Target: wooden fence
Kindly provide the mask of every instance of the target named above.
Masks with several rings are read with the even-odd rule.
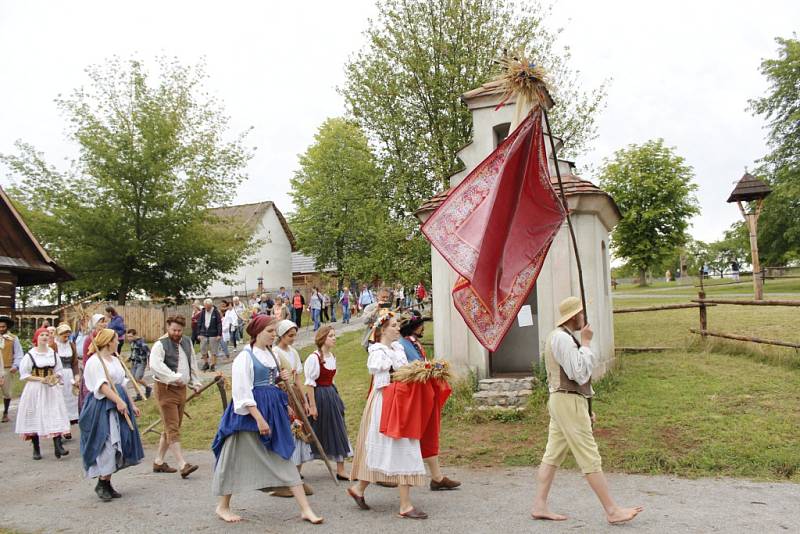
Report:
[[[134,328],[139,335],[149,341],[159,338],[165,331],[165,307],[155,304],[151,305],[139,303],[122,306],[106,301],[99,301],[77,306],[69,306],[61,310],[61,320],[76,328],[82,317],[89,317],[96,313],[104,313],[105,308],[110,305],[114,307],[118,314],[123,317],[126,329]]]
[[[697,308],[699,312],[699,328],[689,328],[691,333],[700,335],[704,340],[707,336],[747,342],[800,349],[800,343],[791,342],[782,340],[772,340],[732,333],[728,333],[708,330],[707,309],[714,306],[723,305],[750,306],[771,306],[800,307],[800,300],[743,300],[718,298],[708,299],[705,292],[700,290],[697,299],[692,299],[690,303],[674,304],[644,307],[626,308],[614,310],[614,314],[636,313],[678,309]],[[625,352],[641,352],[664,351],[669,349],[662,347],[619,347],[616,351]]]

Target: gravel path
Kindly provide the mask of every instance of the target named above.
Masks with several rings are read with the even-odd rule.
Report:
[[[255,492],[233,497],[233,508],[247,519],[238,525],[227,525],[214,516],[215,499],[210,492],[213,458],[211,452],[197,451],[188,454],[189,461],[200,465],[200,469],[185,481],[177,475],[156,474],[151,471],[152,449],[141,465],[117,473],[112,480],[124,498],[108,503],[100,502],[93,493],[94,482],[82,478],[76,439],[66,444],[72,454],[60,460],[54,459],[51,443],[43,443],[44,460],[32,461],[29,446],[12,433],[12,424],[0,425],[0,470],[5,490],[0,513],[0,526],[20,532],[65,532],[69,533],[154,532],[345,532],[349,533],[404,532],[466,532],[471,533],[564,532],[581,529],[585,532],[617,532],[621,529],[639,532],[770,532],[797,531],[800,484],[758,483],[727,479],[682,480],[673,478],[610,474],[610,485],[620,504],[642,504],[647,510],[634,522],[622,527],[609,527],[596,500],[579,473],[567,471],[558,474],[552,496],[552,509],[571,515],[565,523],[533,522],[527,516],[534,489],[533,468],[485,469],[446,469],[447,474],[464,482],[462,489],[450,492],[431,492],[426,488],[417,488],[411,493],[416,505],[430,514],[430,520],[417,522],[396,518],[397,490],[369,487],[366,501],[373,506],[373,511],[360,511],[346,494],[344,485],[336,488],[319,461],[305,467],[306,480],[317,492],[310,500],[316,511],[327,519],[325,524],[316,528],[300,521],[294,501]]]

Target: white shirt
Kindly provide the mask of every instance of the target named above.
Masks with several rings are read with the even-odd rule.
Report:
[[[598,362],[598,358],[589,347],[581,346],[580,348],[576,347],[575,340],[567,333],[559,328],[553,332],[551,342],[553,356],[556,361],[564,370],[567,377],[581,385],[587,383],[592,376],[593,368]]]
[[[390,348],[382,343],[375,343],[369,347],[369,354],[367,364],[369,373],[373,375],[373,388],[380,389],[389,385],[391,381],[389,370],[392,368],[397,369],[408,364],[408,361],[403,347],[397,342],[393,342]]]
[[[285,359],[289,364],[292,370],[297,374],[303,374],[303,367],[300,355],[296,349],[292,346],[288,346],[288,350],[284,350],[277,345],[276,345],[271,348],[276,357]]]
[[[40,368],[53,366],[55,359],[55,365],[54,372],[60,375],[63,368],[60,360],[52,349],[47,348],[45,353],[39,353],[37,348],[33,348],[20,360],[19,373],[19,377],[21,381],[31,376],[33,368],[33,361]]]
[[[231,371],[232,385],[232,400],[234,407],[234,412],[240,415],[249,415],[248,406],[257,406],[252,393],[254,380],[253,362],[247,349],[243,349],[234,360]],[[250,348],[258,361],[267,367],[272,368],[276,367],[275,360],[271,354],[267,351],[254,346]],[[279,358],[276,354],[275,358]]]
[[[205,309],[204,320],[205,326],[207,330],[211,324],[211,320],[213,315],[213,306],[211,310],[209,310]]]
[[[197,361],[192,348],[191,369],[192,382],[189,382],[190,374],[189,359],[179,342],[178,347],[178,363],[177,372],[173,372],[166,364],[164,360],[165,356],[164,348],[160,339],[152,345],[149,361],[149,365],[152,371],[155,380],[164,384],[172,384],[179,380],[192,387],[201,385],[198,375]]]
[[[304,364],[305,378],[305,386],[316,387],[316,380],[319,378],[321,370],[316,350],[308,356]],[[326,356],[324,356],[324,365],[327,370],[336,370],[336,359],[333,353],[330,353]]]
[[[223,332],[230,332],[232,327],[238,327],[238,317],[235,311],[230,307],[225,313],[222,320]]]
[[[102,357],[96,354],[87,361],[84,371],[84,379],[87,390],[93,393],[96,399],[100,400],[105,398],[106,396],[100,392],[101,385],[108,382],[102,363],[104,363],[108,371],[108,376],[113,381],[114,385],[119,384],[124,386],[127,381],[123,367],[118,358],[113,357],[111,362],[106,360],[100,361]]]

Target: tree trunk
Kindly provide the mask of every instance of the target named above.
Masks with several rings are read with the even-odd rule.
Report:
[[[122,306],[126,305],[127,295],[130,290],[131,273],[127,269],[122,272],[121,277],[117,300],[118,305]]]
[[[639,287],[643,287],[647,286],[647,269],[645,268],[641,268],[639,272]]]

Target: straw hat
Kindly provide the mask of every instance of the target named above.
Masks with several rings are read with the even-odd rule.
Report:
[[[584,310],[580,299],[571,295],[562,301],[559,306],[559,312],[561,316],[557,322],[557,326],[560,326]]]
[[[67,324],[65,323],[61,323],[56,329],[56,333],[57,335],[61,335],[65,333],[71,333],[72,331],[71,327]]]

